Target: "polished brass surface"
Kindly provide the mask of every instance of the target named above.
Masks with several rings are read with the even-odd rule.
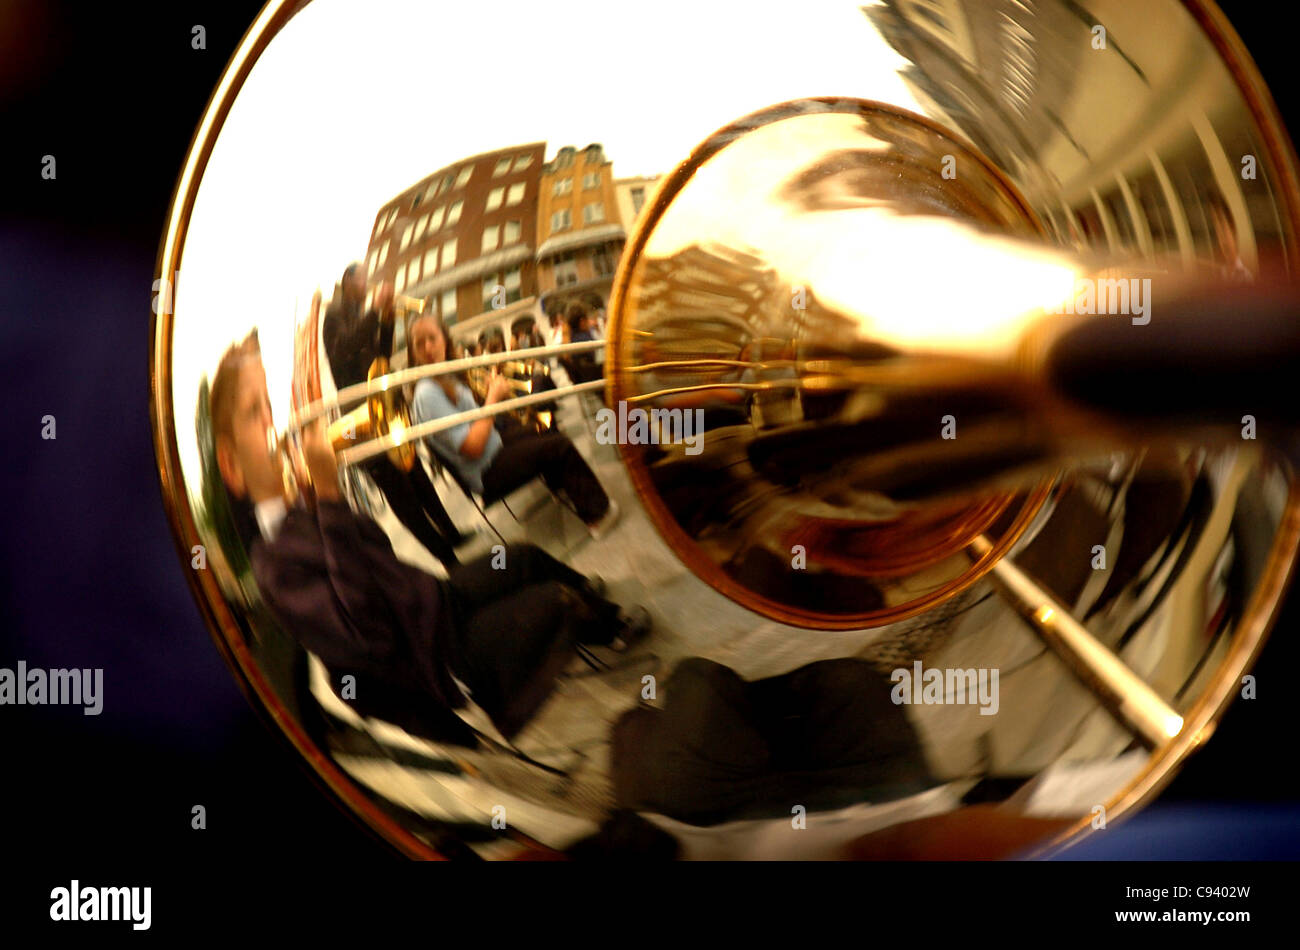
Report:
[[[909,214],[929,228],[949,220],[981,226],[968,236],[974,246],[987,233],[1038,237],[1042,224],[994,167],[925,120],[878,104],[847,100],[802,100],[746,117],[703,144],[659,193],[662,213],[652,213],[632,254],[614,308],[615,350],[610,402],[628,401],[652,410],[714,413],[725,421],[694,460],[679,451],[648,463],[640,446],[621,447],[657,527],[696,573],[742,604],[787,623],[813,627],[873,626],[904,619],[962,592],[1006,553],[1044,500],[1050,484],[909,512],[890,493],[892,468],[910,463],[928,473],[961,465],[963,453],[979,453],[968,467],[988,466],[986,438],[935,439],[947,397],[949,410],[986,427],[1008,409],[996,380],[947,371],[937,337],[920,348],[880,331],[873,334],[870,289],[859,313],[822,301],[811,271],[798,269],[837,254],[842,266],[874,249],[865,246],[885,227],[895,231]],[[754,183],[766,199],[734,209],[724,220],[709,215],[719,202],[715,189],[758,166],[764,176]],[[961,551],[978,536],[993,531],[993,551],[972,565]],[[928,457],[889,465],[880,478],[881,459],[914,445]],[[780,362],[745,361],[757,344],[788,357]],[[735,247],[735,237],[713,237],[707,229],[716,220],[729,235],[749,234],[752,245]],[[860,376],[874,367],[899,381],[874,385]],[[801,548],[811,565],[805,572],[783,568]],[[655,235],[691,233],[690,243],[664,246]],[[959,178],[943,178],[945,155],[961,164]],[[909,328],[927,303],[922,298],[901,325]],[[1018,430],[1008,440],[1023,455],[1026,432]],[[859,208],[865,220],[858,226],[843,219]],[[752,404],[762,413],[761,425],[750,418]],[[706,479],[704,473],[727,472],[726,479]],[[813,231],[826,218],[828,234]],[[861,251],[851,242],[865,233]]]
[[[991,795],[1043,854],[1088,834],[1100,806],[1111,822],[1150,800],[1213,730],[1259,651],[1289,579],[1300,538],[1293,408],[1269,402],[1273,389],[1241,390],[1244,365],[1264,379],[1293,341],[1275,337],[1260,288],[1288,287],[1300,228],[1296,156],[1261,79],[1221,13],[1203,2],[897,2],[816,4],[764,29],[747,4],[720,4],[672,42],[709,69],[679,84],[640,40],[626,51],[619,110],[594,107],[587,96],[527,97],[512,77],[485,76],[473,98],[439,91],[426,167],[371,148],[360,166],[328,147],[311,151],[312,169],[267,165],[268,130],[246,119],[255,97],[282,117],[339,112],[276,56],[362,48],[408,33],[426,14],[377,2],[359,19],[342,4],[271,2],[219,83],[184,168],[160,253],[160,276],[187,275],[153,326],[152,409],[160,474],[179,551],[217,644],[251,698],[341,800],[404,854],[562,852],[620,808],[642,812],[689,857],[878,857],[899,822],[944,821],[951,853],[965,853],[962,826]],[[477,747],[440,743],[349,707],[316,657],[306,692],[279,673],[267,644],[294,643],[301,631],[266,608],[217,465],[206,393],[222,351],[258,324],[281,453],[301,483],[300,431],[329,416],[344,501],[387,533],[397,558],[441,578],[448,572],[397,520],[354,462],[386,453],[406,472],[423,465],[416,445],[461,423],[556,402],[545,428],[572,440],[623,513],[595,540],[537,479],[508,519],[433,480],[467,541],[461,559],[487,555],[500,541],[535,543],[583,574],[600,574],[620,606],[647,605],[655,626],[642,648],[606,669],[574,664],[511,750],[470,709]],[[752,682],[846,657],[865,662],[887,689],[901,671],[1000,671],[996,705],[895,699],[926,781],[900,767],[844,793],[827,774],[808,826],[853,829],[851,839],[817,851],[819,836],[771,836],[766,852],[727,821],[693,820],[619,800],[610,728],[639,707],[673,708],[672,675],[703,657]],[[369,289],[396,281],[395,317],[459,308],[452,331],[466,339],[550,322],[576,301],[608,342],[536,347],[422,367],[373,363],[366,384],[331,388],[317,292],[306,320],[294,308],[328,279],[295,278],[272,306],[214,304],[263,240],[310,242],[353,191],[369,203],[339,255],[366,246]],[[478,373],[497,362],[514,371],[516,400],[415,426],[402,387],[438,373]],[[1151,279],[1148,312],[1060,312],[1079,288]],[[535,369],[562,355],[601,351],[601,381],[531,392]],[[1157,351],[1187,337],[1196,386],[1159,367]],[[540,161],[481,164],[457,184],[475,156],[530,150],[547,136]],[[256,203],[236,153],[251,155],[277,201]],[[378,69],[358,79],[369,108],[396,95]],[[789,827],[791,802],[780,799],[747,824]],[[588,83],[588,66],[559,62],[553,80]],[[704,21],[745,32],[746,42],[716,43]],[[791,58],[759,52],[766,32],[782,50],[821,50]],[[307,707],[325,711],[320,742],[303,725]],[[576,134],[604,142],[609,151],[562,149]],[[313,274],[338,274],[349,260],[322,254]],[[194,544],[210,550],[211,571],[188,569]],[[847,739],[864,725],[849,716],[830,731]],[[663,777],[703,788],[708,782],[667,767]],[[646,439],[632,436],[631,411],[644,411]],[[517,12],[532,41],[552,37]],[[1223,300],[1243,303],[1228,325]]]

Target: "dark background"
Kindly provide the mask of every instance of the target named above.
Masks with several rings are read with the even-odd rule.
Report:
[[[104,667],[106,706],[98,718],[62,707],[0,707],[4,850],[31,855],[29,867],[42,867],[40,854],[77,858],[83,868],[160,859],[232,869],[235,875],[265,861],[323,862],[355,869],[399,859],[327,799],[282,739],[263,727],[212,643],[191,594],[163,512],[150,429],[148,365],[151,291],[165,216],[190,139],[219,74],[260,5],[242,0],[135,7],[43,1],[0,4],[0,125],[3,201],[0,205],[0,409],[8,420],[0,476],[5,512],[0,558],[0,666]],[[1277,854],[1276,821],[1295,820],[1300,795],[1286,770],[1296,720],[1287,671],[1296,669],[1300,605],[1293,594],[1259,664],[1259,699],[1236,702],[1207,748],[1192,759],[1149,816],[1232,814],[1234,833],[1187,838],[1191,857],[1299,856]],[[1297,128],[1293,49],[1273,43],[1280,26],[1270,4],[1224,5],[1257,60],[1291,129]],[[41,419],[47,413],[57,418],[57,440],[40,439]],[[190,830],[190,808],[207,807],[207,831]],[[57,180],[40,179],[41,157],[57,156]],[[191,49],[192,25],[206,26],[207,50]],[[75,870],[62,865],[51,871],[64,885]]]
[[[104,712],[86,717],[79,708],[8,706],[0,709],[0,735],[4,739],[6,835],[87,856],[155,855],[238,866],[261,853],[351,862],[385,860],[393,853],[315,789],[313,777],[277,735],[263,726],[215,648],[194,602],[164,513],[149,419],[149,337],[153,280],[166,215],[190,140],[221,72],[261,5],[245,0],[166,5],[35,2],[0,5],[0,104],[5,198],[0,209],[0,319],[3,401],[8,439],[0,472],[6,516],[0,551],[0,666],[24,659],[30,666],[104,668]],[[40,418],[49,413],[57,419],[57,440],[40,439]],[[38,171],[44,154],[56,156],[57,179],[45,182]],[[191,830],[191,807],[207,809],[207,831]],[[206,26],[206,50],[191,49],[191,28]]]

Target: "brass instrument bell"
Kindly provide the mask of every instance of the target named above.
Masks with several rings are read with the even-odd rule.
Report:
[[[520,315],[559,286],[597,287],[608,303],[604,404],[621,421],[633,407],[690,425],[698,442],[573,437],[624,514],[613,532],[591,541],[561,509],[519,523],[518,532],[656,615],[657,677],[691,656],[719,657],[746,682],[781,675],[818,660],[856,658],[885,678],[901,669],[1000,670],[1002,695],[997,714],[951,702],[908,704],[909,742],[935,783],[916,795],[885,785],[856,791],[883,824],[961,812],[977,783],[1013,818],[1060,820],[1025,841],[1052,850],[1091,834],[1094,804],[1113,821],[1152,800],[1221,721],[1276,619],[1300,545],[1298,455],[1278,450],[1294,411],[1192,399],[1201,428],[1174,417],[1168,395],[1197,395],[1173,364],[1136,387],[1162,347],[1175,354],[1190,311],[1173,290],[1186,277],[1244,284],[1281,284],[1300,265],[1300,164],[1269,92],[1228,19],[1207,0],[895,0],[817,3],[770,24],[738,0],[700,5],[691,26],[643,18],[637,43],[622,45],[618,111],[577,95],[522,98],[513,72],[481,70],[472,47],[441,50],[447,73],[475,70],[475,86],[426,137],[386,70],[374,69],[367,100],[416,140],[430,167],[401,179],[381,160],[363,191],[384,196],[369,237],[359,227],[347,246],[369,240],[386,280],[403,267],[402,312],[457,306],[462,333],[515,318],[490,313],[482,289],[518,269]],[[607,733],[633,700],[642,657],[596,689],[556,694],[540,735],[593,749],[560,787],[544,769],[473,749],[455,791],[416,798],[401,754],[391,756],[392,782],[307,738],[243,646],[265,617],[203,572],[190,572],[218,640],[238,675],[336,794],[406,855],[437,857],[429,825],[449,834],[477,822],[465,845],[491,857],[531,848],[561,851],[602,822],[614,794]],[[248,326],[217,305],[254,243],[327,220],[316,187],[293,220],[232,218],[196,190],[246,194],[245,168],[265,154],[267,132],[232,108],[265,45],[292,47],[299,24],[328,31],[331,10],[272,0],[222,82],[188,159],[159,259],[174,274],[190,236],[186,295],[157,320],[152,369],[158,461],[180,551],[223,543],[203,526],[199,469],[182,457],[175,419],[190,420],[201,369]],[[394,384],[330,425],[335,447],[388,434],[400,469],[414,464],[408,408]],[[1194,334],[1193,382],[1212,395],[1228,354],[1245,377],[1277,352],[1244,316],[1235,349]],[[381,46],[427,15],[417,5],[401,17],[338,18],[331,39],[341,51]],[[1155,297],[1124,296],[1122,309],[1053,311],[1083,280],[1113,303],[1150,275]],[[268,73],[256,92],[289,117],[315,89]],[[511,812],[510,840],[490,830],[491,806],[507,797],[536,806]],[[290,207],[302,170],[258,163]],[[1101,325],[1119,345],[1072,364],[1083,335]],[[588,89],[590,64],[561,57],[549,78]],[[514,393],[531,393],[536,366],[505,358]],[[664,69],[663,49],[706,70]],[[1219,329],[1236,318],[1224,307],[1202,316]],[[487,371],[465,372],[481,402]],[[564,146],[577,133],[609,147]],[[387,379],[387,360],[375,360],[368,379]],[[333,702],[328,683],[303,701]],[[333,183],[357,177],[340,159]]]

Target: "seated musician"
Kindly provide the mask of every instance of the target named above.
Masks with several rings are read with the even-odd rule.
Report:
[[[601,379],[604,371],[598,364],[594,352],[586,351],[561,357],[561,363],[574,383],[590,382]],[[568,306],[565,313],[565,322],[568,329],[566,342],[594,342],[596,339],[591,318],[587,309],[581,302],[574,300]]]
[[[440,456],[456,470],[461,482],[490,502],[500,498],[539,475],[555,495],[565,495],[594,538],[600,538],[617,519],[618,510],[570,439],[558,431],[531,432],[498,416],[461,424],[433,435],[431,443]],[[416,424],[480,408],[465,384],[449,374],[420,380],[415,387],[411,410]],[[410,365],[417,366],[445,361],[448,336],[439,318],[432,314],[422,314],[412,321],[408,330]],[[486,397],[486,404],[501,402],[511,396],[507,381],[493,372]]]
[[[471,697],[508,739],[517,733],[544,702],[581,642],[622,649],[648,632],[650,620],[643,610],[630,621],[578,573],[532,545],[512,545],[492,556],[452,568],[444,581],[396,558],[386,534],[370,519],[353,512],[340,497],[335,455],[318,427],[303,434],[304,453],[317,500],[313,508],[288,505],[279,457],[267,444],[272,419],[260,349],[254,335],[226,351],[214,376],[210,394],[213,439],[222,479],[232,495],[254,505],[259,532],[251,544],[250,558],[261,595],[286,631],[329,668],[336,691],[343,675],[355,676],[355,709],[441,741],[473,743],[473,735],[455,713]]]

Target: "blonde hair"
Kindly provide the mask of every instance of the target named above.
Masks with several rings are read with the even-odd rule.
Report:
[[[233,420],[237,398],[240,369],[248,359],[261,359],[260,345],[256,328],[242,341],[231,345],[223,355],[214,374],[209,393],[209,410],[214,445],[222,435],[233,439]]]

